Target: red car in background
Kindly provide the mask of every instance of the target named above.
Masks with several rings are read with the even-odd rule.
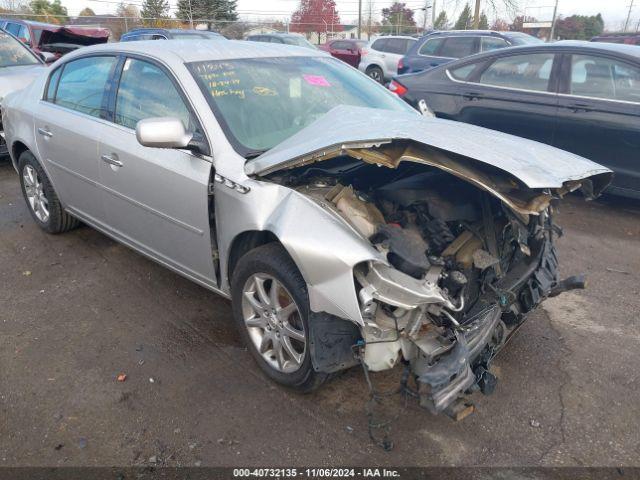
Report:
[[[12,34],[39,55],[44,52],[53,54],[57,58],[80,47],[108,42],[111,31],[105,28],[94,28],[56,25],[27,20],[13,19],[0,19],[0,28]]]
[[[331,40],[324,44],[319,46],[320,49],[329,52],[332,56],[344,61],[357,69],[361,59],[361,51],[367,44],[367,42],[363,40],[353,39],[334,39],[336,40]]]

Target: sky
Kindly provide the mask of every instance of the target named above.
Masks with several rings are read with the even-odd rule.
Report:
[[[607,29],[620,30],[624,24],[631,0],[559,0],[558,13],[565,16],[573,14],[591,15],[602,13]],[[275,18],[282,19],[288,18],[298,5],[299,0],[238,0],[238,11],[241,18],[256,21]],[[76,14],[85,7],[89,7],[97,13],[112,13],[120,0],[62,0],[62,4],[68,8],[70,14]],[[518,11],[542,20],[550,20],[552,15],[554,0],[515,0],[519,5]],[[357,19],[358,0],[336,0],[337,9],[343,23],[351,23]],[[455,19],[467,0],[436,0],[437,13],[444,7],[450,19]],[[425,0],[402,0],[411,8],[416,9],[416,17],[421,23],[423,13],[417,9],[424,7]],[[508,20],[514,17],[514,12],[499,8],[496,13],[487,7],[488,16],[492,20],[496,15]],[[630,25],[635,26],[640,20],[640,0],[635,0],[635,5],[632,11]],[[379,15],[381,9],[392,4],[393,0],[373,0],[374,11]],[[367,8],[369,0],[362,0],[364,12]],[[143,0],[129,0],[134,4],[141,4]],[[488,5],[491,0],[483,0],[483,6]],[[175,6],[176,0],[170,0],[171,5]],[[499,5],[502,0],[492,0]],[[426,0],[429,5],[434,0]]]

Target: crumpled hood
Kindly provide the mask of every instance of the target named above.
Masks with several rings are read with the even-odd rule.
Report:
[[[39,46],[42,48],[48,45],[59,44],[82,46],[87,46],[96,44],[107,43],[111,32],[107,29],[103,28],[60,27],[56,29],[43,30],[40,37]]]
[[[24,88],[30,84],[46,67],[40,64],[36,64],[34,65],[6,67],[0,68],[0,99],[10,93]]]
[[[340,106],[331,110],[317,121],[258,157],[245,163],[246,175],[266,175],[281,169],[312,162],[314,157],[322,157],[326,150],[337,147],[345,151],[371,144],[384,144],[399,140],[410,140],[419,144],[466,157],[471,160],[495,167],[513,176],[531,189],[562,189],[569,182],[592,178],[593,195],[597,196],[611,181],[612,172],[603,166],[579,156],[541,143],[473,125],[423,116],[409,112],[401,112],[349,106]]]

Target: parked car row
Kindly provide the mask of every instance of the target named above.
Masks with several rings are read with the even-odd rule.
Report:
[[[554,43],[512,48],[473,56],[416,74],[400,75],[391,82],[390,88],[416,109],[431,112],[438,117],[478,125],[538,141],[578,154],[607,166],[616,173],[609,192],[640,198],[640,48],[632,45],[569,41]]]
[[[70,231],[81,221],[214,292],[231,299],[234,319],[248,350],[264,373],[276,382],[301,391],[312,391],[337,372],[361,364],[369,371],[389,370],[403,362],[422,406],[434,413],[468,410],[468,392],[492,393],[498,380],[491,372],[491,361],[543,299],[585,285],[580,278],[559,279],[552,202],[572,190],[581,190],[591,199],[609,184],[612,172],[596,163],[550,146],[468,124],[422,116],[395,95],[360,72],[318,50],[257,42],[192,42],[164,41],[110,43],[76,50],[43,70],[29,86],[4,97],[2,114],[9,151],[33,222],[49,234]]]
[[[7,95],[12,92],[20,89],[30,84],[33,80],[45,67],[43,60],[21,42],[11,35],[0,30],[0,101]],[[8,153],[4,137],[4,131],[0,117],[0,157],[4,157]],[[2,111],[0,107],[0,116]]]

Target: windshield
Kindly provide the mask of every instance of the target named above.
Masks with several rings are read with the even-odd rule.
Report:
[[[521,33],[516,33],[514,34],[508,34],[506,35],[509,39],[512,45],[516,46],[542,43],[544,42],[540,39],[527,34]]]
[[[281,37],[286,44],[316,49],[316,47],[304,38],[303,37],[291,36],[283,36],[285,37]]]
[[[247,157],[269,149],[306,127],[336,106],[346,105],[414,112],[405,102],[355,69],[333,58],[321,57],[281,57],[198,62],[191,64],[191,70],[208,100],[216,116],[239,153]]]
[[[7,34],[0,32],[0,67],[6,67],[32,65],[40,63],[34,55],[21,45],[19,41]]]

